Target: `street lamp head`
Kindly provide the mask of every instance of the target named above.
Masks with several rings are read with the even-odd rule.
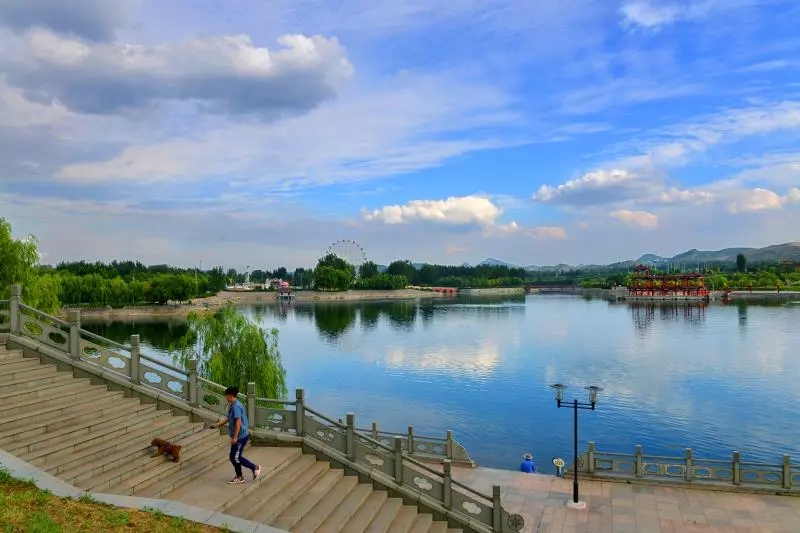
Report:
[[[589,391],[590,403],[595,404],[597,403],[597,396],[599,391],[600,393],[603,389],[597,386],[589,386],[584,388]]]
[[[549,385],[549,387],[555,390],[556,399],[559,403],[563,400],[564,390],[567,386],[563,384],[559,383],[555,384]]]

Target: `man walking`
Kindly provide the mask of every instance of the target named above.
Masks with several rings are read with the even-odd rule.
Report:
[[[229,435],[231,439],[230,459],[235,471],[235,477],[227,483],[232,484],[245,483],[243,476],[242,465],[253,472],[253,480],[257,479],[261,472],[261,466],[253,463],[242,456],[242,452],[249,439],[249,425],[245,410],[238,400],[238,387],[228,387],[224,392],[228,405],[227,417],[221,419],[209,427],[218,428],[227,422]]]

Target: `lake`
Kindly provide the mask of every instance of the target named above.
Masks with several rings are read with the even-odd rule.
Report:
[[[586,385],[602,386],[596,411],[580,411],[580,449],[593,439],[599,450],[632,453],[639,443],[647,454],[682,455],[684,447],[692,447],[696,457],[728,459],[733,450],[740,450],[743,459],[779,463],[783,452],[800,458],[800,417],[796,416],[800,393],[800,305],[749,305],[669,306],[635,305],[575,296],[533,295],[513,297],[358,303],[282,304],[242,308],[244,314],[280,331],[280,346],[290,389],[305,387],[309,405],[335,418],[354,411],[358,425],[365,428],[375,419],[382,429],[403,432],[412,424],[418,434],[441,436],[450,428],[480,466],[516,469],[524,452],[533,453],[541,470],[552,472],[551,458],[572,455],[572,410],[557,409],[550,383],[568,383],[565,399],[587,400]],[[145,352],[169,362],[168,345],[186,331],[179,319],[139,319],[133,322],[85,323],[84,328],[122,343],[138,332]]]

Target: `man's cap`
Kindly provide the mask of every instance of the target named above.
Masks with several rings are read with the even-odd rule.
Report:
[[[533,458],[531,454],[530,453],[526,453],[523,458],[527,460],[529,460]]]

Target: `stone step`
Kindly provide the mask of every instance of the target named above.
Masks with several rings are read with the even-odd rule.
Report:
[[[431,514],[422,513],[418,513],[416,517],[414,522],[409,530],[409,533],[427,533],[433,521],[433,518]]]
[[[87,385],[83,383],[77,384],[70,382],[66,382],[66,385],[80,385],[66,391],[62,390],[61,394],[19,401],[7,406],[3,404],[3,415],[8,416],[45,410],[48,406],[77,404],[89,398],[96,398],[108,391],[107,387],[99,385]]]
[[[417,507],[413,506],[403,505],[399,510],[393,521],[391,523],[388,529],[388,533],[408,533],[414,522],[418,514]]]
[[[0,447],[7,449],[12,447],[16,449],[33,450],[48,446],[63,439],[69,439],[79,434],[95,434],[109,426],[127,425],[131,416],[142,416],[146,413],[157,410],[154,404],[140,404],[126,410],[121,410],[111,413],[107,413],[103,419],[91,418],[81,424],[77,423],[58,429],[52,429],[45,435],[38,427],[25,431],[14,431],[0,432]]]
[[[272,521],[268,523],[274,527],[287,531],[292,531],[299,522],[337,485],[340,480],[344,478],[344,471],[340,469],[329,469],[324,474],[315,481],[308,488],[301,492],[295,500],[282,512]]]
[[[303,517],[291,530],[294,533],[314,533],[343,503],[356,489],[362,487],[363,499],[359,500],[357,505],[361,504],[372,490],[371,485],[365,484],[359,486],[357,476],[345,476],[338,480],[335,486],[308,512]],[[356,508],[351,511],[354,513]]]
[[[194,474],[198,476],[210,469],[227,460],[229,447],[220,437],[216,442],[206,441],[194,445],[192,452],[184,459],[182,451],[180,463],[175,463],[166,459],[160,464],[154,467],[150,467],[147,472],[129,479],[117,486],[109,488],[111,493],[123,495],[134,495],[138,496],[140,492],[178,471],[186,469],[192,469]]]
[[[21,380],[32,380],[43,377],[47,377],[59,373],[55,365],[48,365],[36,364],[38,365],[13,370],[6,373],[0,373],[0,386],[3,386],[7,383],[13,383],[18,382]]]
[[[49,398],[58,397],[62,394],[66,394],[74,390],[84,389],[88,387],[101,387],[100,385],[92,386],[90,378],[81,378],[57,383],[52,386],[42,388],[9,393],[5,393],[5,388],[0,396],[0,405],[7,406],[12,406],[16,403],[29,402],[34,402],[44,398]]]
[[[195,458],[189,461],[178,470],[169,474],[158,481],[136,492],[137,497],[145,497],[161,499],[164,495],[174,491],[211,470],[222,464],[229,463],[228,455],[223,452],[230,450],[220,445],[217,449],[221,451],[218,453],[214,452],[201,458]]]
[[[136,441],[131,442],[101,459],[91,462],[77,460],[73,467],[60,473],[59,477],[76,485],[106,476],[114,477],[108,473],[116,472],[121,482],[131,476],[123,477],[122,472],[133,465],[145,465],[154,457],[156,449],[150,445],[152,438],[147,436]],[[194,445],[194,440],[188,439],[199,432],[198,424],[188,423],[185,419],[168,431],[164,430],[160,431],[159,435],[171,441]],[[183,449],[180,458],[183,460]],[[159,462],[164,458],[158,458]]]
[[[313,455],[307,454],[303,454],[291,462],[270,478],[269,483],[263,485],[259,490],[254,491],[242,498],[233,505],[227,506],[228,512],[226,513],[245,518],[249,513],[254,513],[271,498],[282,491],[296,478],[316,463],[316,459]]]
[[[247,457],[261,466],[262,472],[259,478],[232,497],[227,500],[221,505],[216,507],[214,511],[223,513],[225,512],[246,496],[257,489],[259,485],[275,477],[286,468],[302,456],[302,448],[272,448],[279,453],[271,453],[266,459],[262,458],[257,448],[252,448],[246,454]],[[233,467],[228,467],[231,471]],[[286,452],[290,450],[288,454]]]
[[[363,503],[347,522],[335,531],[340,531],[348,533],[353,532],[364,532],[375,517],[382,506],[388,499],[388,493],[384,491],[373,490]],[[327,528],[325,523],[319,531],[327,533],[334,531]]]
[[[46,388],[52,384],[68,382],[73,379],[72,374],[65,372],[60,372],[51,375],[34,379],[21,379],[10,382],[4,382],[0,388],[5,396],[13,393],[26,391],[39,388]]]
[[[249,481],[243,485],[227,485],[233,474],[233,466],[227,461],[206,472],[195,483],[187,484],[165,495],[165,499],[180,501],[188,505],[199,507],[226,514],[228,509],[253,492],[261,490],[265,487],[274,485],[274,477],[302,456],[302,449],[298,447],[268,447],[248,446],[244,452],[246,457],[262,467],[261,477],[251,483],[248,474],[245,479]],[[151,489],[147,489],[141,493],[143,497],[148,497]]]
[[[16,413],[0,418],[0,427],[5,427],[10,424],[15,425],[19,429],[23,428],[28,424],[61,419],[66,416],[89,412],[96,407],[102,407],[122,401],[124,397],[122,391],[110,391],[106,390],[98,392],[95,396],[80,399],[72,403],[57,403],[53,405],[44,406],[39,403],[38,410],[22,413]]]
[[[306,528],[302,523],[298,525],[298,531],[301,530],[308,532],[315,531],[322,533],[336,533],[340,532],[359,510],[373,493],[373,485],[366,483],[359,483],[330,514],[324,519],[323,523],[314,529]]]
[[[3,359],[0,359],[0,375],[10,373],[22,369],[22,370],[39,367],[41,366],[41,361],[37,358],[25,358],[20,355],[20,357],[11,357]]]
[[[183,446],[180,462],[176,463],[163,456],[159,457],[153,457],[151,452],[147,457],[135,462],[135,468],[131,469],[131,465],[127,464],[111,471],[101,477],[103,486],[107,487],[106,492],[122,495],[138,495],[138,492],[162,479],[175,471],[193,464],[195,458],[200,458],[213,454],[225,455],[226,447],[224,443],[225,439],[215,432],[196,432],[177,443]],[[102,490],[94,486],[91,490]],[[91,480],[85,484],[94,484]]]
[[[73,484],[79,488],[96,492],[109,492],[111,487],[119,485],[142,472],[161,464],[167,459],[163,457],[155,457],[155,448],[147,450],[142,446],[143,454],[134,460],[130,459],[123,464],[78,483]],[[204,443],[203,438],[208,436],[202,432],[196,432],[184,438],[180,444],[185,447],[181,452],[181,460],[184,460],[184,452],[188,452],[190,456],[197,453]],[[59,477],[66,480],[63,475]],[[189,452],[192,447],[193,451]]]
[[[15,360],[20,359],[24,357],[22,350],[14,350],[0,349],[0,360]]]
[[[0,421],[0,427],[15,426],[18,435],[28,435],[31,430],[39,429],[40,436],[54,430],[71,426],[80,428],[91,422],[101,420],[101,417],[107,413],[120,409],[130,408],[133,403],[139,404],[139,400],[132,398],[124,398],[121,392],[113,392],[107,391],[95,398],[91,398],[75,404],[70,407],[55,407],[51,413],[45,410],[17,414]]]
[[[265,524],[270,524],[283,512],[299,498],[305,491],[319,480],[330,468],[330,464],[326,461],[315,461],[311,465],[287,485],[277,494],[262,503],[263,504],[247,513],[246,518],[253,521]]]
[[[428,533],[447,533],[448,527],[448,523],[441,521],[434,521],[428,529]]]
[[[367,528],[363,530],[366,533],[386,533],[402,507],[403,503],[401,498],[388,498],[383,504]]]
[[[97,457],[106,457],[110,458],[124,451],[141,449],[143,443],[149,444],[153,437],[161,432],[169,432],[179,429],[188,424],[188,417],[175,417],[168,411],[156,411],[145,412],[137,416],[135,425],[119,425],[95,440],[79,444],[72,452],[63,454],[59,450],[45,459],[44,465],[47,471],[54,475],[62,475],[69,476],[71,472],[88,464],[98,465],[103,460]]]

